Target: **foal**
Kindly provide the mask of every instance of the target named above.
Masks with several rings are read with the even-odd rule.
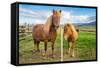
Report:
[[[74,57],[74,54],[75,42],[77,40],[78,36],[78,34],[74,26],[75,25],[69,24],[65,24],[64,27],[64,39],[68,41],[68,54],[71,54],[72,57]]]

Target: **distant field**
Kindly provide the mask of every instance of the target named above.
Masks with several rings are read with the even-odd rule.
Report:
[[[57,38],[55,44],[55,49],[54,58],[51,58],[51,45],[52,44],[48,43],[48,50],[47,54],[48,52],[48,57],[46,58],[43,56],[44,52],[44,44],[42,41],[40,44],[40,52],[35,52],[36,48],[35,50],[34,46],[31,33],[28,35],[31,35],[23,39],[22,35],[21,37],[20,35],[19,42],[19,62],[20,64],[33,63],[49,62],[56,62],[61,61],[61,32],[59,32],[63,29],[58,29],[57,33],[58,32]],[[63,43],[63,54],[64,58],[63,56],[64,59],[62,60],[66,61],[70,61],[85,60],[92,60],[96,59],[96,32],[80,32],[78,33],[79,35],[78,40],[76,42],[75,53],[75,57],[73,57],[73,58],[68,55],[67,53],[68,45],[67,47],[67,42],[63,39],[64,40]],[[91,27],[90,27],[92,29],[96,29]],[[81,28],[83,28],[82,26]]]
[[[97,28],[94,26],[76,26],[77,28],[82,29],[91,29],[95,30]]]

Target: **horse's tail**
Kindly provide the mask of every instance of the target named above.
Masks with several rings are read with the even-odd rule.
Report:
[[[79,29],[77,27],[76,31],[79,32]]]

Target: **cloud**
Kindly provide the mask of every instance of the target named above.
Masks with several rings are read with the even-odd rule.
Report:
[[[32,23],[40,23],[44,24],[49,16],[53,14],[52,13],[51,11],[43,10],[39,11],[35,10],[34,11],[30,9],[23,8],[19,8],[19,13],[20,11],[19,15],[20,17],[24,17],[25,19],[25,21],[29,22],[27,21],[31,22],[32,20]],[[88,23],[92,21],[95,21],[96,20],[95,17],[90,17],[87,15],[72,15],[74,14],[70,11],[62,11],[61,20],[61,24],[68,23]],[[24,19],[23,20],[24,22]],[[21,20],[21,22],[22,22],[22,21]]]
[[[51,13],[50,11],[46,12],[48,11],[35,11],[37,10],[34,11],[29,9],[21,8],[19,10],[20,14],[18,15],[31,18],[38,19],[44,19],[49,18],[47,17],[52,14]]]
[[[75,16],[76,18],[77,19],[81,22],[85,21],[88,17],[89,16]]]
[[[34,21],[38,24],[43,23],[41,24],[45,24],[46,20],[35,19],[37,20]]]
[[[72,17],[71,12],[63,11],[62,12],[61,20],[61,24],[62,24],[66,23],[71,22]]]
[[[44,11],[38,11],[34,10],[34,11],[30,9],[20,8],[19,11],[20,12],[19,15],[21,17],[28,18],[26,19],[30,18],[34,20],[34,23],[38,23],[38,22],[42,23],[46,22],[44,21],[48,19],[47,18],[52,14],[50,11],[42,10]]]
[[[84,21],[90,23],[91,22],[95,22],[96,20],[96,16],[92,16],[88,17],[86,21]]]
[[[68,23],[76,23],[80,22],[81,23],[85,22],[88,18],[88,16],[86,15],[73,15],[73,13],[71,12],[63,11],[62,13],[61,24]]]
[[[73,19],[76,19],[78,22],[83,23],[87,23],[94,22],[96,20],[95,16],[82,15],[78,16],[73,16]]]
[[[80,22],[83,22],[87,20],[88,16],[84,15],[80,15],[78,16],[72,16],[73,19],[75,19]]]
[[[70,21],[71,17],[71,13],[69,12],[63,11],[62,13],[62,17],[65,19],[69,19]]]
[[[64,11],[62,12],[62,16],[61,20],[62,24],[67,23],[88,23],[92,22],[96,20],[95,16],[91,16],[93,17],[86,15],[73,15],[73,13],[71,12]]]

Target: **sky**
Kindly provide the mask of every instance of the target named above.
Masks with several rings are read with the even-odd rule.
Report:
[[[55,10],[61,10],[62,11],[61,14],[61,23],[59,24],[72,23],[86,23],[95,22],[96,20],[96,9],[94,8],[86,8],[80,7],[82,8],[78,7],[71,7],[65,6],[67,7],[57,6],[48,6],[38,5],[20,4],[19,7],[19,23],[21,24],[25,23],[34,24],[39,24],[37,23],[45,24],[47,20],[48,17],[52,15],[52,11]]]

